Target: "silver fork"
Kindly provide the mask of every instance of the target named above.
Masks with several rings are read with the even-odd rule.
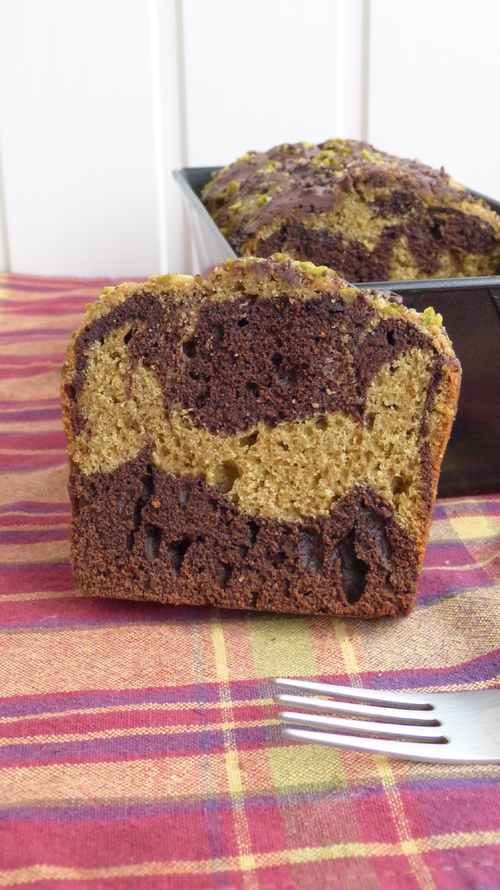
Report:
[[[280,712],[280,716],[284,721],[314,728],[310,730],[283,728],[283,735],[292,739],[396,757],[410,760],[451,763],[500,762],[500,689],[472,692],[425,694],[389,692],[360,689],[306,681],[279,678],[272,681],[275,686],[291,690],[328,696],[329,700],[291,694],[278,694],[275,699],[281,704],[290,705],[315,712],[310,714],[293,711]],[[345,715],[339,717],[328,714]]]

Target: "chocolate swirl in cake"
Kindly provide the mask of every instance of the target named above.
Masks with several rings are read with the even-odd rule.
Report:
[[[395,295],[359,291],[329,271],[279,257],[229,262],[207,282],[176,276],[118,288],[93,307],[69,349],[63,384],[63,403],[71,466],[72,558],[78,585],[96,594],[154,598],[167,602],[215,603],[234,607],[360,615],[402,614],[411,608],[425,546],[440,462],[455,410],[460,371],[439,319],[429,310],[424,316],[404,308]]]

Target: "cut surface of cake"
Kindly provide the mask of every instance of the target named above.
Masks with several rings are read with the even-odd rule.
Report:
[[[356,289],[327,268],[296,262],[280,254],[268,259],[248,258],[229,261],[206,280],[173,274],[108,289],[89,309],[70,343],[62,374],[62,404],[70,467],[71,559],[78,590],[93,595],[267,611],[371,617],[404,615],[412,608],[425,550],[442,459],[457,406],[461,369],[438,315],[406,309],[396,294]]]
[[[500,273],[500,217],[480,198],[474,197],[462,186],[452,181],[443,169],[437,170],[413,160],[402,159],[374,149],[371,145],[353,140],[332,139],[317,145],[302,143],[279,145],[266,152],[251,152],[214,175],[203,191],[202,200],[228,242],[239,256],[253,255],[267,257],[280,250],[295,259],[329,265],[350,281],[360,282],[495,275]]]

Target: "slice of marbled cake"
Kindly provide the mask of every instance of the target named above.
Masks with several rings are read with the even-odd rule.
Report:
[[[93,595],[259,610],[371,617],[405,615],[412,607],[427,540],[441,462],[456,410],[461,371],[438,315],[407,310],[396,295],[356,289],[327,268],[295,262],[280,254],[268,259],[247,258],[227,262],[205,281],[199,277],[169,275],[108,289],[88,311],[69,346],[63,371],[62,403],[70,466],[72,564],[78,589]]]

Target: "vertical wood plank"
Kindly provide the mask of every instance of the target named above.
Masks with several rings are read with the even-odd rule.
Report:
[[[89,0],[84,4],[67,3],[63,0],[18,0],[0,6],[0,25],[3,46],[0,61],[0,122],[5,201],[12,269],[23,273],[74,275],[144,276],[158,269],[159,263],[156,165],[148,11],[146,0]]]
[[[172,177],[172,171],[187,165],[187,143],[185,89],[184,34],[182,0],[149,0],[150,8],[154,7],[153,14],[156,18],[156,33],[158,61],[158,94],[161,135],[161,147],[163,171],[158,188],[159,199],[162,204],[167,236],[167,260],[160,261],[160,272],[177,271],[189,273],[198,272],[193,261],[187,217],[180,190]]]
[[[167,232],[167,209],[165,199],[165,169],[162,97],[160,59],[160,40],[158,0],[148,0],[149,41],[153,120],[154,147],[156,182],[156,188],[158,259],[158,271],[162,274],[168,271],[169,266]]]
[[[371,0],[369,138],[377,148],[408,157],[417,157],[422,161],[436,167],[444,166],[454,179],[495,198],[500,197],[500,166],[497,159],[500,136],[500,118],[497,109],[500,86],[500,68],[498,64],[498,35],[500,31],[500,5],[494,0],[439,0],[422,0],[410,6],[397,0]]]
[[[339,30],[343,43],[342,62],[339,72],[339,78],[342,82],[343,112],[339,120],[337,136],[365,140],[367,131],[367,110],[368,54],[369,0],[342,0],[343,8],[343,23]]]

